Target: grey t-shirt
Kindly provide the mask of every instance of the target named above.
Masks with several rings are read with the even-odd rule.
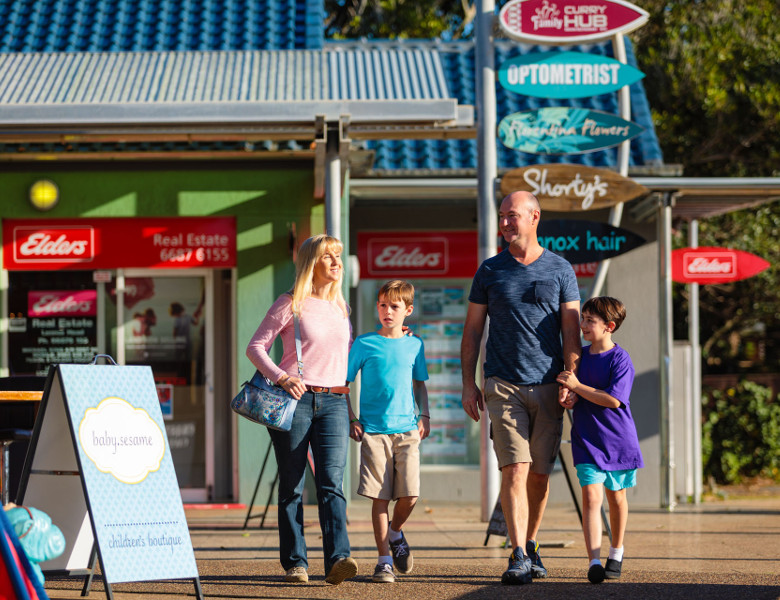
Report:
[[[499,254],[484,261],[474,277],[469,298],[472,303],[487,305],[489,329],[484,370],[486,377],[495,376],[517,385],[535,385],[554,382],[556,377],[563,369],[560,304],[580,300],[576,277],[571,264],[559,256],[547,250],[535,261],[527,266],[515,260],[507,249]]]

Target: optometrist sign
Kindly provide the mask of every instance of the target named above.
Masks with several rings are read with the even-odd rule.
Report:
[[[550,107],[510,114],[499,123],[498,136],[504,145],[513,149],[536,154],[580,154],[616,146],[635,137],[644,131],[643,127],[614,115],[600,111],[568,107]]]
[[[501,184],[501,192],[504,196],[516,191],[529,191],[537,197],[543,210],[566,212],[572,212],[606,208],[647,195],[650,191],[643,186],[610,170],[570,164],[543,164],[511,170],[502,177]]]
[[[642,79],[645,75],[635,68],[608,57],[577,52],[547,52],[530,54],[509,59],[500,65],[498,73],[499,82],[507,90],[528,96],[559,99],[587,97],[611,92]]]
[[[725,283],[740,280],[754,276],[768,268],[770,263],[759,257],[745,251],[714,247],[699,247],[697,248],[685,248],[674,250],[671,255],[672,279],[677,282],[706,284]]]
[[[537,232],[538,240],[541,246],[558,254],[573,264],[591,263],[615,257],[645,244],[645,239],[625,229],[614,227],[604,223],[580,220],[554,220],[542,220],[539,224]]]
[[[604,40],[617,34],[629,32],[645,24],[650,15],[642,9],[622,0],[511,0],[501,8],[499,15],[500,28],[507,36],[519,41],[542,44],[561,45]]]

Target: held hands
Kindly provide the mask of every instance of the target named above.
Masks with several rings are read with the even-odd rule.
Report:
[[[574,391],[579,384],[579,382],[575,374],[571,371],[563,371],[557,376],[556,380],[560,385],[558,399],[560,404],[567,409],[572,409],[578,398]]]
[[[470,387],[464,387],[462,393],[462,405],[466,414],[476,422],[479,422],[480,418],[480,411],[484,412],[484,403],[481,391],[475,385]]]
[[[305,385],[301,379],[291,376],[283,375],[277,383],[283,389],[295,398],[299,400],[306,391]]]

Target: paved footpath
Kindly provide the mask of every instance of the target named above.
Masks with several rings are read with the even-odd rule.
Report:
[[[370,504],[360,499],[351,505],[349,530],[353,554],[359,565],[359,576],[336,587],[324,583],[320,534],[315,506],[305,507],[311,579],[309,584],[285,584],[278,561],[278,540],[273,512],[262,531],[255,520],[242,530],[245,509],[190,509],[186,511],[205,598],[234,599],[251,598],[377,600],[393,599],[416,600],[568,599],[695,600],[780,600],[780,495],[762,499],[705,503],[699,507],[683,506],[672,512],[655,509],[630,509],[622,580],[593,585],[586,582],[587,559],[576,513],[572,507],[548,507],[539,541],[548,577],[523,586],[501,586],[500,579],[510,553],[501,546],[504,540],[492,535],[484,546],[486,523],[481,522],[477,505],[430,505],[421,500],[405,530],[415,561],[414,571],[393,584],[374,584],[370,580],[376,558],[370,519]],[[113,586],[115,600],[173,600],[195,595],[192,581],[120,583]],[[48,578],[46,590],[52,600],[80,598],[81,581],[76,578]],[[106,598],[99,576],[93,585],[89,598]]]

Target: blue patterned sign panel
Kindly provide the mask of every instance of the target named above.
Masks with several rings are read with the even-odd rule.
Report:
[[[177,480],[171,457],[151,368],[143,366],[88,365],[58,365],[59,372],[91,515],[99,547],[105,579],[108,583],[165,579],[197,578],[198,574]]]
[[[551,107],[510,114],[502,120],[498,127],[498,138],[508,147],[525,152],[537,154],[579,154],[615,146],[638,135],[645,130],[641,126],[608,113],[580,108],[562,107]]]
[[[501,64],[498,73],[499,82],[507,90],[528,96],[559,99],[587,97],[612,92],[642,79],[645,75],[635,68],[608,57],[577,52],[547,52],[524,55],[512,58]]]

